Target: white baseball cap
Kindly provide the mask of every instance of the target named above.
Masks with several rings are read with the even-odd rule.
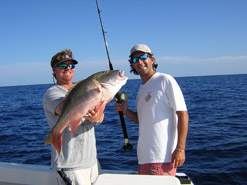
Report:
[[[150,54],[152,55],[152,53],[150,49],[147,45],[143,44],[137,44],[130,50],[130,54],[129,57],[131,57],[134,52],[138,51]]]

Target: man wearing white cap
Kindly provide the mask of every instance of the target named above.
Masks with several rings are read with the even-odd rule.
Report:
[[[157,65],[153,54],[148,46],[144,44],[137,44],[131,49],[129,59],[131,70],[135,75],[140,75],[142,82],[139,89],[136,100],[137,113],[129,109],[127,103],[128,102],[116,103],[116,112],[120,111],[134,122],[139,123],[139,134],[137,151],[138,159],[138,173],[141,174],[164,175],[169,175],[174,176],[176,173],[176,168],[182,166],[185,161],[185,148],[188,129],[188,121],[189,119],[184,98],[181,90],[174,78],[167,74],[156,72]]]

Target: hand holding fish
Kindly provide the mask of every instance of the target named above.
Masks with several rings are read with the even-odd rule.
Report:
[[[97,106],[93,109],[89,109],[89,110],[85,116],[83,117],[88,120],[92,123],[95,123],[97,125],[101,124],[103,121],[104,117],[104,113],[101,111],[104,111],[106,104],[104,102],[104,101],[102,102]]]

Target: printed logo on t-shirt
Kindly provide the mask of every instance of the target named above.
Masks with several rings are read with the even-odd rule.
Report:
[[[150,93],[151,95],[151,92],[148,92],[146,97],[145,98],[146,103],[148,103],[150,101],[151,97]]]

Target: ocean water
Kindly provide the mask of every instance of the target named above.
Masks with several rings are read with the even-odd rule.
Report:
[[[246,94],[247,88],[247,75],[225,75],[223,76],[185,77],[176,78],[184,94],[190,117],[186,151],[186,163],[180,168],[178,168],[178,172],[183,172],[190,176],[195,185],[242,184],[247,184],[247,98]],[[31,164],[50,165],[50,146],[44,146],[43,144],[49,129],[42,106],[43,96],[47,88],[51,87],[52,83],[45,85],[37,85],[0,87],[0,162],[7,162]],[[136,148],[138,136],[138,125],[126,118],[125,119],[128,134],[130,142],[133,146],[133,150],[123,150],[124,138],[118,114],[115,111],[114,100],[106,106],[105,113],[105,121],[100,125],[95,127],[96,131],[98,157],[103,169],[132,170],[137,170],[137,165]],[[127,92],[129,96],[129,107],[135,110],[135,97],[141,80],[128,80],[126,85],[120,90]]]

